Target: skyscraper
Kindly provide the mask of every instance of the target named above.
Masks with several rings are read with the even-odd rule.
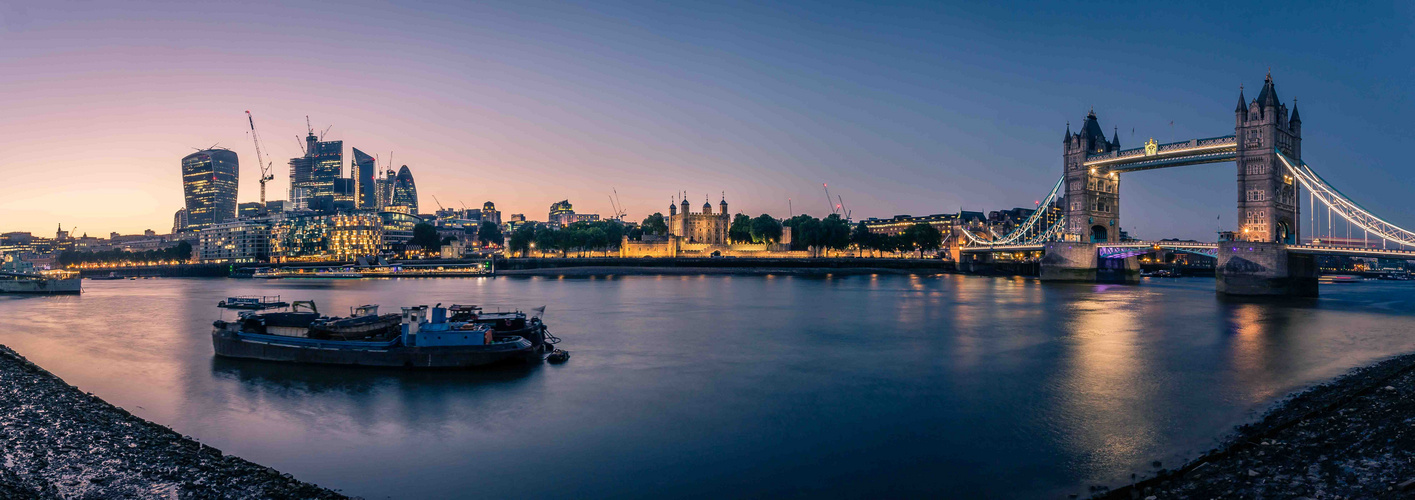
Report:
[[[354,159],[352,165],[352,174],[354,183],[356,206],[361,209],[380,209],[376,194],[375,171],[377,167],[375,158],[363,152],[356,148],[352,148]]]
[[[336,193],[335,186],[336,180],[342,176],[342,141],[319,141],[315,135],[311,133],[306,138],[306,154],[302,157],[292,158],[289,163],[291,184],[289,200],[305,200],[304,206],[309,209],[324,211],[332,210]],[[297,201],[295,205],[302,205]]]
[[[188,229],[197,230],[236,218],[238,181],[239,171],[237,154],[227,149],[217,148],[195,152],[182,159],[183,182]]]
[[[418,215],[418,201],[416,188],[412,174],[407,166],[403,165],[396,175],[393,185],[392,201],[391,205],[403,208],[409,214]]]

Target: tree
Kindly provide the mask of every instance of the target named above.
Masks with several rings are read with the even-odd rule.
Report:
[[[408,243],[411,245],[417,245],[426,250],[436,250],[440,249],[440,239],[436,229],[433,225],[426,223],[418,223],[413,228],[413,235],[411,239]]]
[[[920,259],[925,250],[936,250],[941,247],[942,238],[942,234],[938,229],[927,223],[917,223],[907,228],[903,234],[906,244],[910,247],[918,249]]]
[[[783,233],[782,224],[774,218],[767,214],[764,214],[752,219],[749,228],[751,240],[757,243],[763,243],[772,244],[780,240]]]
[[[820,246],[825,248],[839,251],[848,247],[850,243],[850,235],[851,229],[848,223],[838,214],[832,214],[821,221],[821,237]]]
[[[669,229],[666,220],[662,214],[657,212],[644,219],[641,225],[642,229],[645,234],[652,234],[662,236],[668,234]]]
[[[728,233],[728,238],[730,242],[739,243],[746,243],[755,241],[752,235],[751,227],[753,222],[752,218],[744,214],[738,213],[733,218]]]
[[[498,225],[490,221],[483,221],[478,229],[477,237],[483,246],[492,245],[502,245],[504,242],[504,237]]]
[[[534,241],[536,233],[536,224],[531,223],[522,225],[512,232],[507,247],[512,252],[520,252],[523,257],[527,256],[531,243]]]
[[[176,260],[184,262],[190,260],[192,256],[193,249],[190,243],[182,239],[173,249],[174,251],[174,256]]]
[[[536,231],[533,239],[533,243],[537,250],[543,255],[546,251],[558,249],[558,234],[560,231],[552,226],[548,225],[539,226]]]
[[[851,243],[855,244],[862,254],[865,249],[877,249],[879,241],[876,234],[870,231],[864,222],[859,222],[854,228],[850,235],[850,239]]]

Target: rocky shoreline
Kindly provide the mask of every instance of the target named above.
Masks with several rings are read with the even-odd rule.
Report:
[[[1256,423],[1240,426],[1224,445],[1173,471],[1161,469],[1154,477],[1112,490],[1096,487],[1095,499],[1185,499],[1272,498],[1316,500],[1342,498],[1415,498],[1415,353],[1360,368],[1330,382],[1308,389],[1283,401]]]
[[[6,347],[0,345],[0,498],[204,498],[339,499],[347,496],[294,478],[290,475],[220,452],[167,428],[135,416],[92,395],[80,391]]]

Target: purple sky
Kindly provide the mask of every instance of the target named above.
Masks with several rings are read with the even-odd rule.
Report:
[[[1094,105],[1108,134],[1118,124],[1124,145],[1231,134],[1238,84],[1256,90],[1270,65],[1283,100],[1300,97],[1306,137],[1303,159],[1374,212],[1412,224],[1407,153],[1411,149],[1412,13],[1399,3],[1333,12],[1256,4],[1144,9],[1099,5],[846,4],[560,4],[516,2],[498,5],[349,2],[306,8],[254,2],[8,2],[0,8],[0,229],[50,233],[58,222],[92,234],[170,229],[172,213],[182,206],[179,160],[194,148],[218,144],[238,152],[242,163],[241,202],[258,198],[257,171],[243,111],[251,109],[276,170],[270,198],[283,198],[306,115],[331,138],[372,153],[413,169],[424,208],[494,200],[502,211],[544,220],[549,203],[568,198],[580,212],[609,213],[609,190],[616,187],[632,220],[665,209],[674,191],[687,190],[694,207],[725,190],[733,211],[786,216],[789,197],[796,213],[825,214],[824,181],[859,218],[1031,206],[1060,176],[1061,132]],[[1123,223],[1139,236],[1212,239],[1216,216],[1231,224],[1236,200],[1232,164],[1128,174],[1122,192]]]

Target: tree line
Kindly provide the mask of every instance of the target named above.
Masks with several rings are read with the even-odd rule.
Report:
[[[112,264],[169,261],[185,262],[191,259],[193,251],[191,244],[186,241],[180,241],[175,245],[165,249],[159,249],[136,252],[132,252],[116,249],[96,252],[69,250],[60,252],[56,259],[56,263],[62,267],[81,264]]]
[[[507,239],[506,247],[508,251],[526,256],[534,252],[543,255],[547,253],[558,253],[562,256],[569,256],[572,252],[584,257],[586,252],[608,252],[613,249],[617,249],[626,233],[624,225],[617,221],[602,220],[575,222],[562,228],[551,224],[528,223],[517,228]]]

